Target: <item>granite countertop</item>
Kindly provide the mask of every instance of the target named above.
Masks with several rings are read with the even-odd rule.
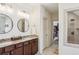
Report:
[[[1,48],[11,45],[16,44],[22,42],[28,41],[39,37],[36,35],[30,35],[28,36],[23,36],[22,39],[14,40],[15,41],[9,40],[4,41],[6,42],[1,42],[0,44],[0,48]]]

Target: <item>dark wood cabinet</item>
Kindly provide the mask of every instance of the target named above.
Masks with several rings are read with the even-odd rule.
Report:
[[[31,41],[31,43],[32,49],[31,47],[32,51],[32,55],[36,54],[38,50],[38,43],[37,39],[35,39]]]
[[[31,45],[29,41],[27,42],[25,42],[24,45],[24,55],[31,55]]]
[[[11,55],[23,55],[23,47],[20,47],[16,49],[12,51],[11,50]]]
[[[11,55],[23,55],[23,43],[19,43],[15,45],[15,48],[12,52],[11,50]]]
[[[3,50],[3,48],[0,48],[0,56],[2,54]]]
[[[15,49],[15,45],[13,45],[5,47],[5,52],[7,52],[11,51]]]
[[[3,55],[11,55],[10,51],[9,52],[5,52],[1,54]]]
[[[3,48],[3,52],[2,55],[11,55],[11,51],[15,49],[15,46],[13,45],[9,46]]]
[[[7,46],[2,48],[0,48],[0,55],[33,55],[37,53],[38,49],[38,39],[33,39],[31,40],[22,42],[14,44],[14,45]]]

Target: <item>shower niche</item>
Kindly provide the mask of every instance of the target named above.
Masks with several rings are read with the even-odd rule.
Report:
[[[65,13],[66,19],[65,17],[66,21],[66,26],[67,24],[66,28],[67,26],[67,34],[66,32],[67,36],[67,40],[66,41],[65,39],[66,43],[71,44],[79,44],[79,9],[77,9],[73,8],[75,9],[70,10],[72,9],[66,11],[66,15]]]

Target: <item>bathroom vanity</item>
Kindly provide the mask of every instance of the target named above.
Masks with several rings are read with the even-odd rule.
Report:
[[[22,11],[18,10],[17,13],[17,16],[20,18],[16,19],[18,21],[16,22],[12,21],[15,19],[10,16],[8,16],[10,15],[2,12],[0,14],[0,37],[1,35],[0,44],[0,55],[33,55],[37,53],[38,51],[38,36],[37,35],[33,35],[21,36],[18,35],[18,37],[15,37],[15,35],[16,34],[12,34],[14,32],[17,34],[22,33],[26,35],[26,32],[29,32],[29,14],[26,13],[28,12],[22,12],[25,10]],[[10,33],[14,36],[14,37],[13,37],[3,39],[1,38],[4,38],[6,36],[7,37],[6,35],[8,35],[8,37],[9,37],[9,36],[9,32]],[[20,12],[25,15],[25,18],[22,14],[22,16],[18,16],[21,14],[18,14],[18,12]],[[10,31],[14,30],[13,31],[13,32]],[[4,34],[4,37],[2,35]],[[10,14],[13,15],[15,14]],[[18,25],[15,25],[16,24]],[[15,28],[16,27],[18,28]],[[13,29],[14,28],[16,29]]]
[[[8,40],[1,42],[0,43],[0,55],[33,55],[37,53],[38,51],[38,37],[33,35],[29,36],[17,37],[9,38]]]

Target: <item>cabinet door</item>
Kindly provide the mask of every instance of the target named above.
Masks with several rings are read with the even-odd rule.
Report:
[[[32,55],[36,54],[38,50],[38,40],[37,39],[33,39],[31,42],[32,51]]]
[[[0,48],[0,56],[2,54],[3,50],[3,48]]]
[[[19,48],[14,49],[16,50],[11,51],[11,54],[14,55],[23,55],[23,47],[19,47]]]
[[[31,55],[31,44],[29,42],[25,42],[24,45],[24,55]]]
[[[13,45],[9,46],[8,46],[3,49],[5,51],[1,54],[4,55],[11,55],[11,51],[16,47]]]
[[[13,45],[5,47],[5,52],[9,52],[15,49],[15,45]]]

